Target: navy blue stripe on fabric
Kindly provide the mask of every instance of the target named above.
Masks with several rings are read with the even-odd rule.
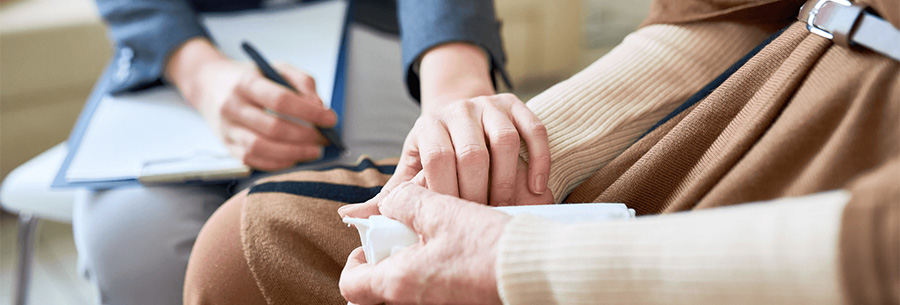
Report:
[[[382,186],[368,187],[364,187],[336,184],[316,182],[285,181],[287,182],[268,182],[253,186],[249,191],[249,194],[262,193],[282,193],[334,201],[348,203],[358,203],[363,202],[372,198],[381,191]]]
[[[734,73],[772,41],[782,34],[789,26],[780,30],[766,39],[716,78],[692,96],[686,101],[665,117],[654,125],[638,138],[638,141],[659,127],[705,98],[729,78]]]
[[[372,168],[376,169],[383,174],[392,175],[396,169],[396,165],[383,165],[379,166],[369,159],[362,159],[359,164],[353,166],[339,165],[329,166],[314,170],[319,172],[332,170],[335,169],[343,169],[355,172],[360,172],[367,169]]]

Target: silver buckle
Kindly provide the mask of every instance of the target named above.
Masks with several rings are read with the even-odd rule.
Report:
[[[816,16],[821,8],[830,2],[840,5],[847,6],[847,7],[852,6],[851,2],[847,0],[819,0],[810,11],[806,22],[807,24],[807,29],[812,33],[828,39],[830,40],[834,38],[833,34],[826,31],[827,30],[822,29],[815,25]]]

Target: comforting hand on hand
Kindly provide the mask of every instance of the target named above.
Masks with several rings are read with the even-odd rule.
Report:
[[[384,187],[388,190],[422,172],[428,188],[438,192],[485,204],[498,205],[522,204],[517,198],[546,196],[544,202],[531,201],[531,204],[552,203],[552,196],[548,196],[547,183],[550,165],[549,147],[546,129],[540,121],[522,101],[510,94],[495,95],[490,74],[490,61],[480,47],[460,42],[439,45],[422,55],[419,74],[421,89],[422,114],[407,137],[399,164],[392,178]],[[529,150],[528,164],[519,158],[520,143],[523,138]],[[524,178],[518,176],[521,164],[529,167]]]
[[[367,264],[362,248],[354,249],[341,275],[340,284],[341,293],[350,303],[363,304],[397,303],[402,304],[500,304],[495,275],[495,262],[497,255],[497,243],[510,216],[475,203],[428,190],[416,184],[423,182],[420,175],[415,181],[401,184],[388,193],[378,197],[378,204],[369,206],[376,208],[377,212],[406,224],[421,236],[419,243],[396,253],[376,264]],[[339,211],[342,216],[366,218],[370,212],[350,204]]]
[[[324,106],[316,93],[314,80],[303,72],[287,65],[276,65],[277,70],[298,89],[299,93],[293,91],[267,79],[252,65],[234,62],[224,58],[206,39],[196,39],[188,42],[175,52],[167,65],[167,74],[223,140],[232,155],[240,159],[246,164],[259,170],[275,170],[287,168],[299,162],[314,160],[320,157],[321,146],[328,143],[313,126],[294,123],[266,112],[270,110],[323,127],[332,127],[337,121],[336,113]]]
[[[429,189],[475,202],[496,205],[552,203],[552,196],[546,188],[550,164],[548,141],[545,128],[534,114],[517,98],[509,93],[455,101],[435,110],[423,113],[407,137],[397,169],[385,189],[389,189],[403,181],[408,181],[420,172],[424,174],[425,184]],[[528,165],[519,157],[520,139],[524,139],[529,149],[529,161]]]

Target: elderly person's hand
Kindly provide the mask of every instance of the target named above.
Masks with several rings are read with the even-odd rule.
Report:
[[[350,255],[341,276],[340,283],[341,294],[351,303],[360,304],[397,303],[408,304],[455,303],[478,304],[500,304],[495,275],[495,262],[497,255],[497,243],[510,216],[476,203],[430,191],[409,181],[400,185],[382,197],[376,208],[381,214],[404,223],[420,235],[420,242],[393,255],[375,264],[367,264],[362,248],[355,249]],[[347,216],[346,209],[342,209],[342,216]]]
[[[385,186],[381,192],[373,198],[363,203],[346,205],[339,209],[339,214],[343,217],[366,218],[373,215],[380,215],[379,206],[385,197],[390,193],[393,188]],[[505,205],[530,205],[553,204],[553,193],[548,189],[545,193],[536,195],[527,191],[523,192],[516,192],[513,200]],[[527,189],[528,177],[528,166],[520,158],[517,168],[515,180],[516,188],[522,190]],[[403,179],[433,191],[424,171],[420,171],[411,179],[405,178]],[[397,186],[407,182],[397,182]],[[394,176],[391,181],[396,181]]]

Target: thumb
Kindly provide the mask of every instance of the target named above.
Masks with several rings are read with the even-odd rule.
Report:
[[[419,186],[426,187],[427,189],[427,183],[424,171],[420,171],[409,181],[412,181],[410,182]]]
[[[481,205],[451,196],[441,194],[427,189],[412,182],[407,182],[399,185],[382,200],[379,206],[379,212],[386,217],[397,220],[413,229],[417,233],[427,238],[435,236],[444,225],[453,223],[461,211],[467,209],[469,205],[479,206]]]
[[[383,190],[374,197],[366,202],[355,204],[350,204],[342,206],[338,209],[338,213],[342,218],[346,217],[361,218],[365,219],[373,215],[380,215],[378,205],[388,193],[388,191]]]

